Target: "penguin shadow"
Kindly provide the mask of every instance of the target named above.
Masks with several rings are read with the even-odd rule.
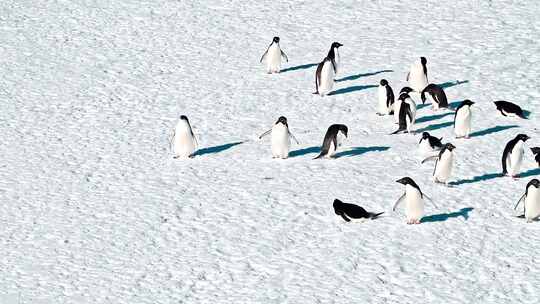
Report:
[[[362,85],[360,86],[353,86],[339,89],[328,94],[329,95],[337,95],[349,93],[357,91],[366,90],[364,89],[374,88],[378,86],[376,85]]]
[[[469,80],[465,80],[461,81],[457,80],[455,81],[450,81],[438,84],[438,86],[439,86],[444,89],[459,85],[469,83]]]
[[[320,153],[321,149],[321,147],[319,146],[314,146],[306,148],[305,148],[289,152],[289,157],[291,158],[313,153]]]
[[[515,125],[507,125],[505,126],[497,126],[485,129],[486,130],[477,131],[470,134],[470,137],[479,137],[502,131],[513,128],[517,128],[519,126]]]
[[[281,70],[280,73],[283,73],[291,71],[307,69],[318,65],[318,63],[311,63],[309,64],[305,64],[292,67],[289,67]]]
[[[455,186],[461,185],[464,184],[476,183],[477,182],[490,180],[499,177],[503,177],[502,173],[489,173],[480,176],[476,176],[471,179],[466,179],[449,183],[450,185]]]
[[[354,75],[347,76],[339,79],[336,79],[335,82],[341,82],[346,81],[355,80],[362,77],[366,77],[376,75],[382,73],[394,72],[394,70],[383,70],[379,71],[366,73],[362,73]]]
[[[522,110],[523,114],[523,117],[524,115],[525,119],[529,119],[529,118],[531,114],[531,112],[527,110]]]
[[[453,126],[454,122],[452,121],[448,122],[445,122],[436,124],[432,124],[426,127],[419,129],[414,132],[418,133],[436,130],[451,126]]]
[[[390,147],[384,146],[373,146],[369,147],[355,147],[348,149],[348,150],[337,153],[334,156],[334,158],[338,158],[347,156],[349,157],[361,155],[368,152],[381,152],[390,149]]]
[[[527,171],[519,175],[522,178],[531,177],[536,175],[540,175],[540,168],[536,168]]]
[[[415,120],[415,123],[420,123],[427,122],[440,119],[450,115],[454,115],[454,113],[452,112],[448,112],[441,114],[437,114],[428,116],[424,116],[419,118]]]
[[[244,143],[244,141],[238,141],[240,142],[235,142],[221,145],[217,146],[209,147],[197,150],[193,155],[194,157],[196,156],[200,156],[208,154],[213,154],[221,152],[231,148],[237,145]]]
[[[448,108],[451,109],[455,111],[457,108],[462,102],[463,101],[453,101],[455,102],[451,102],[448,104]]]
[[[475,209],[471,207],[466,207],[468,208],[463,208],[458,211],[449,213],[444,213],[427,216],[426,216],[421,219],[421,223],[440,222],[446,221],[447,220],[451,218],[455,218],[462,217],[465,219],[463,220],[468,220],[469,216],[469,212],[470,212]]]

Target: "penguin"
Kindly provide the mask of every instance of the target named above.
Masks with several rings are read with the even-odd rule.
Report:
[[[436,150],[440,150],[443,146],[442,142],[442,138],[443,137],[439,138],[432,136],[427,132],[423,132],[421,138],[419,142],[420,150],[424,152],[432,152]]]
[[[382,79],[378,88],[378,110],[377,114],[381,116],[391,114],[394,102],[394,95],[393,91],[391,87],[386,79]]]
[[[525,218],[527,221],[527,223],[531,223],[533,220],[537,219],[540,215],[540,182],[537,178],[533,179],[527,184],[525,193],[521,197],[518,201],[514,208],[515,211],[523,200],[524,214]]]
[[[313,94],[318,94],[323,97],[329,93],[330,93],[333,87],[334,83],[334,77],[336,73],[336,66],[334,61],[327,56],[317,67],[315,80],[316,88],[316,92]]]
[[[451,174],[452,170],[454,155],[453,151],[456,147],[450,143],[446,143],[441,150],[438,156],[432,156],[425,159],[421,162],[423,163],[430,160],[434,160],[436,161],[433,173],[433,178],[435,183],[445,183],[448,187],[448,180]]]
[[[354,204],[344,203],[338,199],[334,199],[333,206],[335,214],[342,217],[346,222],[350,222],[352,220],[376,219],[379,216],[385,212],[376,213],[368,212],[362,207]]]
[[[430,94],[434,102],[433,104],[433,108],[434,110],[438,110],[440,108],[448,108],[448,103],[446,95],[442,87],[432,83],[427,86],[421,91],[421,99],[423,104],[425,103],[426,99],[426,93]]]
[[[408,133],[412,133],[412,129],[414,125],[416,113],[416,105],[414,101],[410,97],[407,93],[400,94],[399,100],[401,100],[401,104],[399,107],[399,112],[398,116],[399,120],[399,126],[397,130],[391,134],[396,134],[402,132]]]
[[[406,86],[402,88],[401,89],[399,93],[401,95],[402,93],[406,93],[409,94],[414,91],[411,87]]]
[[[534,147],[532,148],[531,149],[531,150],[533,154],[534,156],[535,154],[535,160],[538,164],[539,168],[540,166],[540,147]]]
[[[393,110],[394,120],[396,124],[399,124],[399,115],[400,107],[404,98],[407,96],[411,97],[408,94],[413,91],[412,88],[408,87],[404,87],[400,90],[398,99],[395,102],[393,106]],[[406,95],[403,94],[406,93]]]
[[[331,158],[334,154],[337,149],[341,144],[341,140],[340,138],[342,134],[347,139],[348,128],[346,125],[340,124],[332,124],[328,129],[325,135],[321,149],[321,153],[313,159],[318,159],[324,157]]]
[[[505,116],[518,117],[526,120],[526,116],[524,114],[522,108],[517,105],[513,103],[506,101],[501,101],[503,100],[499,101],[495,101],[494,103],[496,106],[497,110],[499,110],[502,115]]]
[[[454,131],[456,138],[468,138],[471,131],[471,117],[472,115],[470,107],[475,103],[467,99],[462,102],[458,107],[455,112],[454,119]]]
[[[181,115],[179,120],[173,132],[171,141],[173,146],[174,158],[192,158],[194,153],[198,147],[198,143],[196,138],[193,132],[190,124],[188,119],[185,115]]]
[[[401,197],[397,200],[392,209],[394,212],[401,201],[405,200],[405,212],[407,220],[407,224],[419,224],[423,216],[424,212],[424,203],[423,201],[424,195],[417,184],[409,177],[403,177],[395,182],[405,185],[405,191]]]
[[[267,135],[271,133],[271,146],[273,158],[279,158],[284,159],[288,158],[290,147],[290,138],[293,138],[298,145],[299,143],[295,137],[290,131],[288,125],[287,118],[281,115],[271,129],[263,133],[259,138],[260,139]]]
[[[283,57],[287,63],[288,62],[288,58],[286,54],[282,51],[279,44],[280,38],[276,36],[270,44],[267,49],[265,53],[261,56],[260,63],[262,63],[266,58],[266,70],[268,74],[275,73],[279,73],[281,68],[281,58]]]
[[[337,75],[340,65],[340,57],[338,49],[342,46],[344,45],[338,42],[333,42],[331,45],[330,49],[326,57],[332,59],[335,67],[335,71],[336,75]]]
[[[524,151],[523,145],[530,137],[524,134],[518,134],[515,138],[509,141],[505,147],[502,157],[502,161],[503,175],[508,175],[516,179],[522,163]]]
[[[421,58],[411,65],[410,71],[407,76],[407,80],[411,88],[415,91],[419,93],[428,85],[427,66],[427,59],[424,57],[419,57]]]

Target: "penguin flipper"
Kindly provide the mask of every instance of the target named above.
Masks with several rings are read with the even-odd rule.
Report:
[[[526,195],[527,194],[523,194],[520,198],[516,204],[514,208],[515,211],[519,205],[524,199]]]
[[[265,132],[261,135],[260,134],[259,139],[261,139],[265,136],[271,133],[272,131],[272,129],[269,129],[269,130]]]
[[[410,73],[411,72],[408,72],[406,77],[406,81],[409,81]]]
[[[403,201],[404,197],[405,199],[406,193],[403,193],[403,194],[395,203],[392,209],[392,211],[395,211],[400,202]]]
[[[289,136],[293,138],[298,145],[299,145],[299,142],[293,134],[289,131]]]
[[[266,58],[269,48],[270,47],[268,47],[264,54],[261,56],[260,63],[262,63],[262,61]]]
[[[435,156],[430,156],[421,161],[421,164],[426,163],[424,162],[430,161],[437,160],[439,156],[437,155],[433,155]]]
[[[348,217],[343,214],[345,213],[340,213],[340,215],[346,222],[350,222],[351,221]]]
[[[288,62],[288,58],[286,54],[281,50],[280,49],[281,53],[281,57],[282,55],[283,57],[286,61],[287,62]]]
[[[373,220],[374,219],[375,219],[384,213],[385,212],[375,213],[371,213],[370,211],[369,216],[369,218]]]

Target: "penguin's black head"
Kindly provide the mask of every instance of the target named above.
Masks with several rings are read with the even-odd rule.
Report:
[[[380,81],[380,85],[383,86],[384,86],[388,85],[388,81],[385,79],[381,79]]]
[[[455,149],[456,148],[453,144],[449,143],[446,143],[445,146],[445,148],[451,151]]]
[[[346,137],[348,137],[348,127],[345,125],[341,125],[339,129],[344,135]]]
[[[188,120],[187,116],[183,115],[181,115],[180,118],[180,120],[183,120],[188,121]]]
[[[533,179],[529,182],[527,187],[532,185],[533,186],[536,188],[539,188],[540,186],[540,182],[539,180],[535,178],[536,179]]]
[[[410,98],[410,95],[408,93],[404,92],[400,93],[400,94],[398,98],[398,100],[404,101],[406,99]]]
[[[501,102],[502,101],[495,101],[494,104],[495,104],[497,109],[500,109],[502,105]]]
[[[539,154],[540,154],[540,147],[533,147],[532,146],[531,151],[534,155]]]
[[[411,179],[413,178],[408,177],[404,177],[400,179],[395,182],[400,183],[402,184],[405,185],[411,184],[412,185],[416,183]]]
[[[400,94],[403,93],[409,93],[413,91],[413,89],[409,87],[404,87],[400,90]]]
[[[338,48],[344,45],[340,44],[342,43],[337,42],[333,42],[331,46],[331,48]]]
[[[420,58],[422,65],[426,65],[427,63],[427,59],[424,57],[420,57]]]
[[[279,120],[275,123],[281,123],[285,125],[287,125],[287,118],[283,116],[281,116],[277,119]]]
[[[428,139],[430,136],[431,135],[427,132],[423,132],[422,134],[422,138],[424,139]]]
[[[338,199],[335,199],[333,203],[333,206],[336,213],[337,213],[337,210],[339,210],[339,206],[344,203]]]
[[[280,42],[280,38],[276,36],[273,38],[273,42],[278,43]]]
[[[521,140],[524,142],[528,140],[529,139],[531,138],[525,134],[518,134],[516,137],[516,139]]]
[[[465,105],[471,106],[475,103],[470,100],[467,99],[463,101],[462,104]]]

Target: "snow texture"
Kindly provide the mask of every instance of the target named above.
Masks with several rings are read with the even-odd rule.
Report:
[[[317,1],[179,1],[91,0],[25,1],[3,0],[0,4],[0,135],[0,200],[0,303],[537,303],[540,290],[540,222],[528,224],[512,210],[529,180],[540,173],[527,147],[519,180],[501,176],[501,157],[505,144],[520,132],[532,137],[525,147],[540,146],[538,127],[540,63],[538,1],[398,1]],[[465,98],[474,101],[471,139],[453,139],[453,112],[419,105],[416,127],[417,135],[387,135],[396,129],[392,116],[376,116],[377,86],[381,78],[387,79],[397,94],[412,62],[422,55],[427,58],[429,81],[443,85],[452,108]],[[451,188],[432,183],[433,162],[421,165],[417,145],[423,130],[457,146]],[[402,207],[395,213],[389,211],[404,189],[395,179],[410,175],[435,203],[426,202],[426,215],[420,225],[406,225]],[[341,64],[332,96],[313,96],[315,69],[334,41],[341,42]],[[181,113],[188,116],[200,145],[194,159],[175,160],[169,147],[169,134]],[[289,160],[272,160],[269,139],[256,139],[283,114],[301,145],[293,144]],[[341,122],[349,127],[349,138],[335,159],[314,160],[328,125]],[[387,211],[381,218],[360,224],[346,223],[332,211],[333,198],[360,205],[372,212]],[[280,74],[267,75],[259,60],[274,35],[281,37],[280,45],[289,57]],[[531,112],[528,120],[504,117],[495,110],[494,100],[508,100]]]

